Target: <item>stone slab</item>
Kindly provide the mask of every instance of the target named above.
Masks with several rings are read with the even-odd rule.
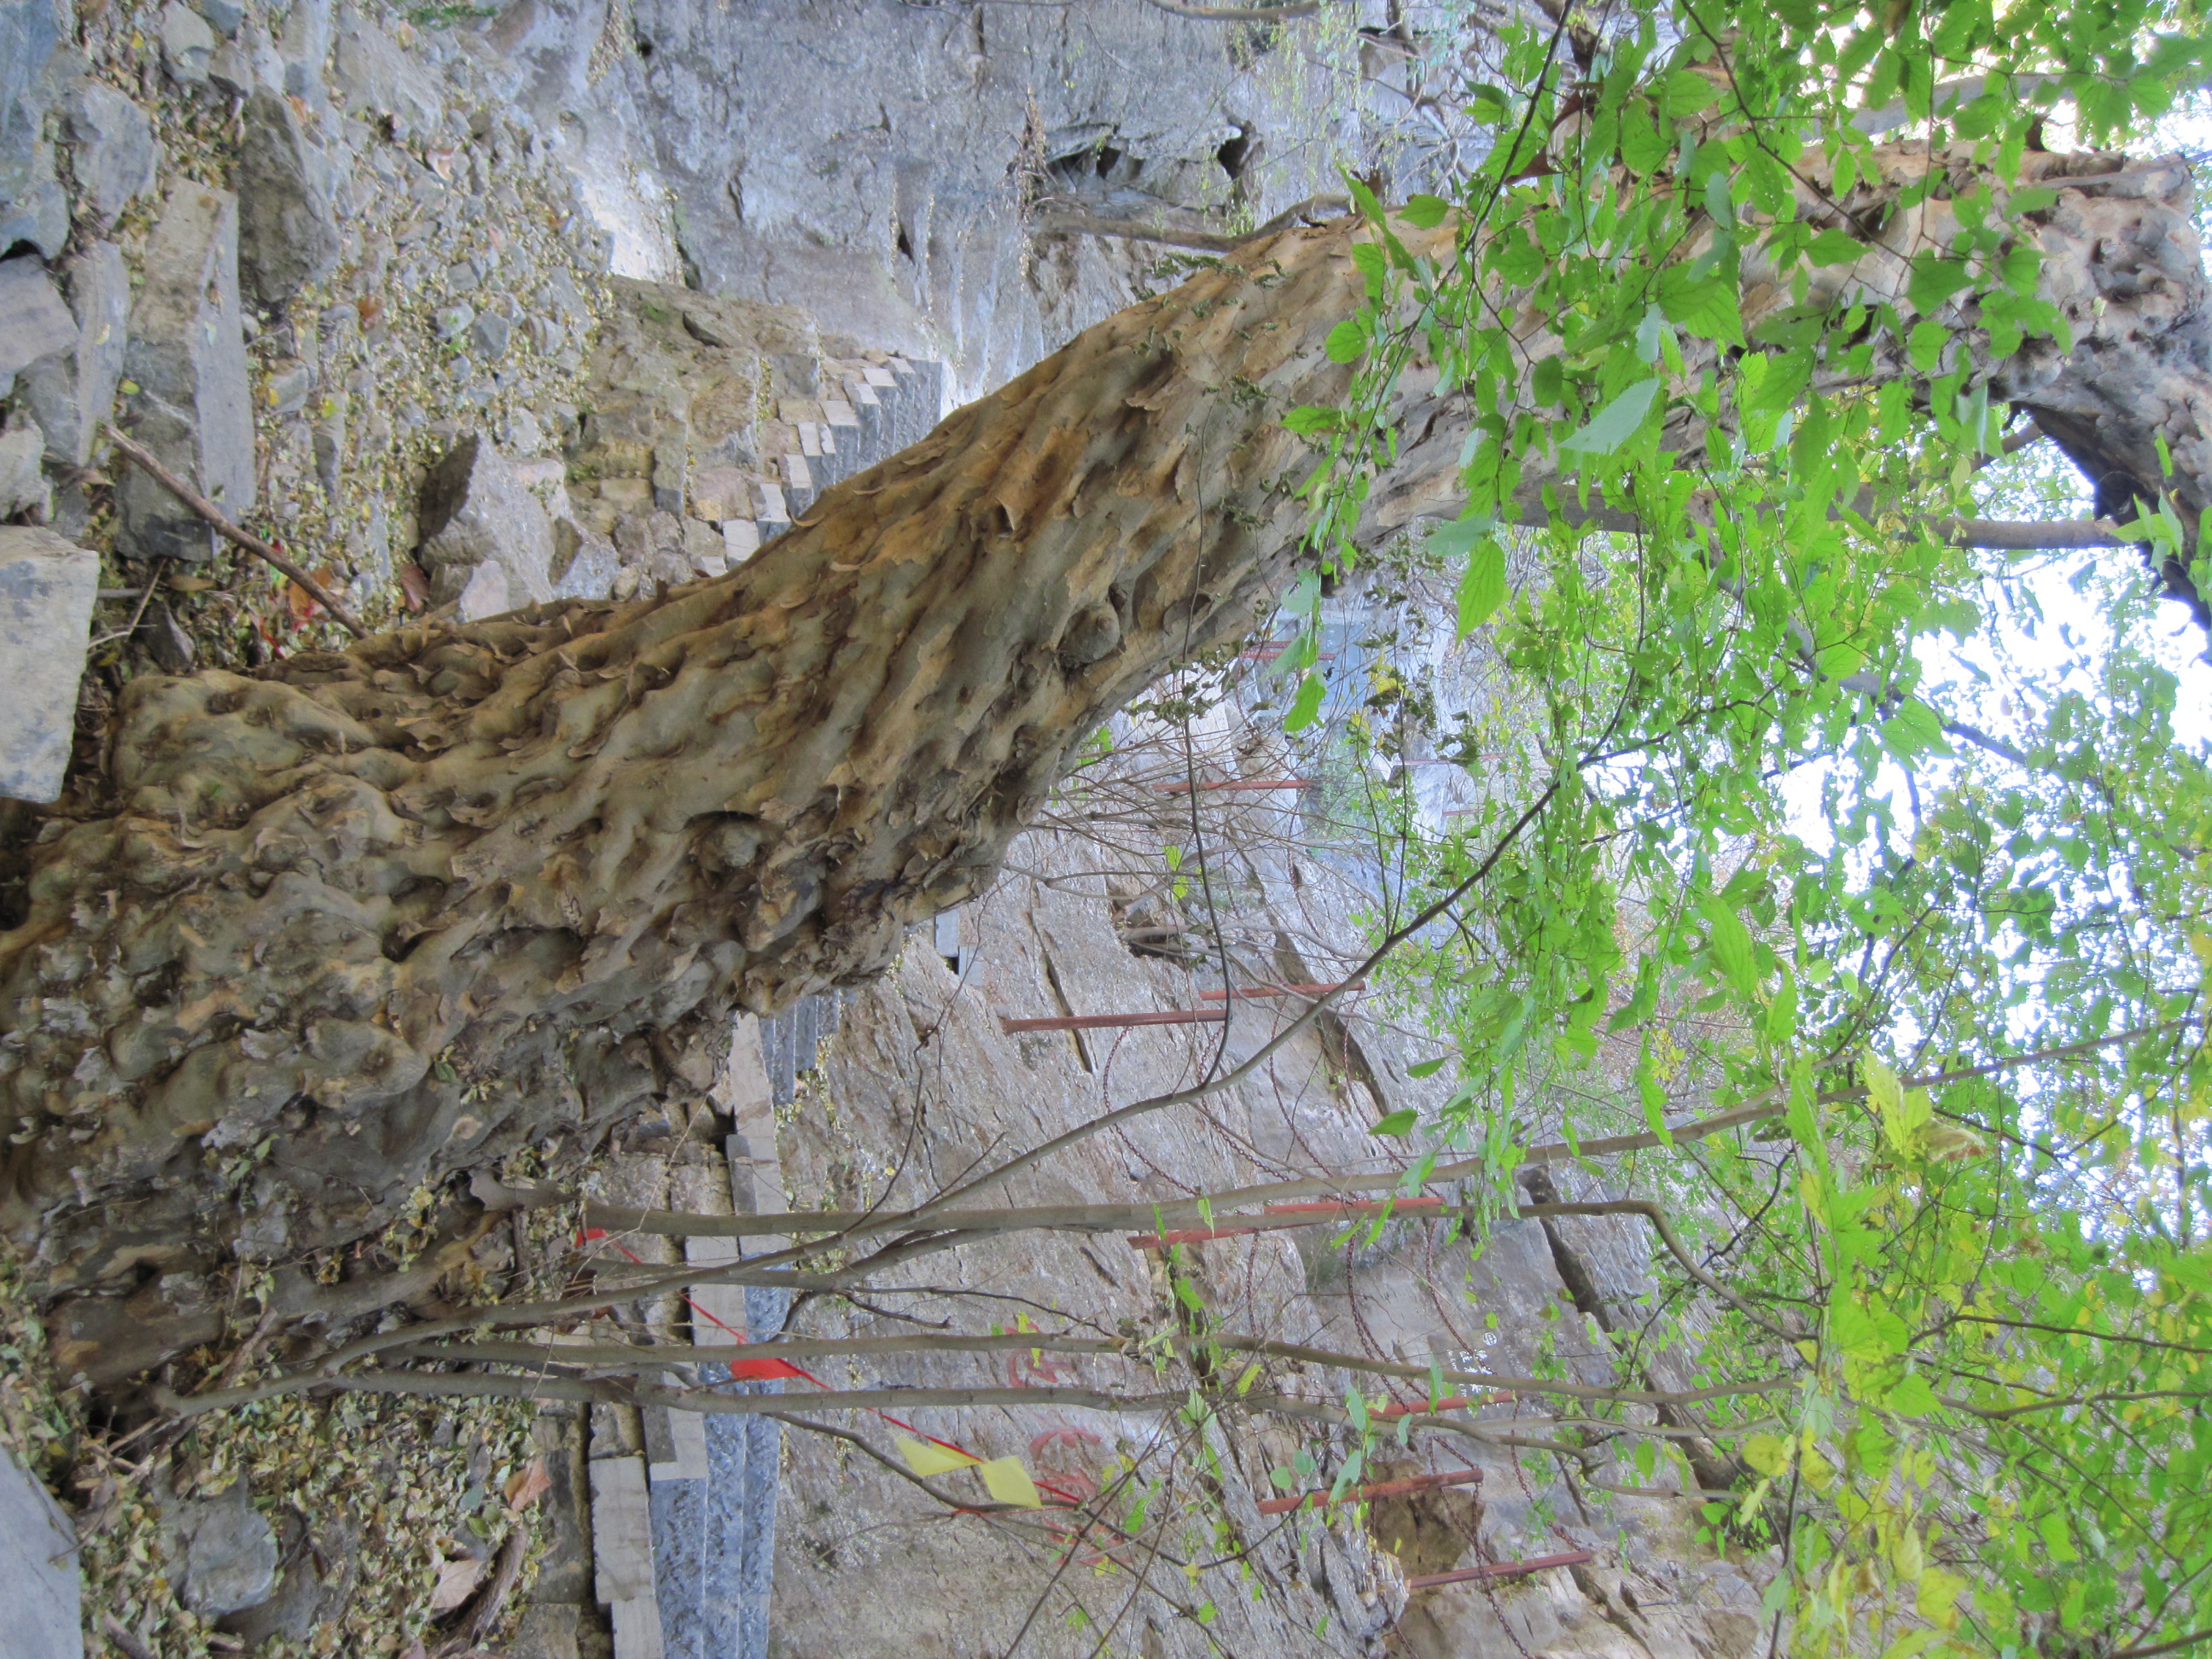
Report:
[[[651,1601],[654,1595],[654,1572],[645,1459],[636,1456],[595,1457],[588,1466],[592,1504],[595,1599],[611,1608],[638,1600]]]
[[[255,505],[256,472],[251,391],[240,316],[237,270],[238,208],[234,197],[186,179],[174,188],[146,252],[142,287],[131,314],[125,373],[141,389],[126,400],[126,420],[137,438],[236,522]],[[216,546],[208,526],[137,468],[126,468],[118,480],[119,550],[136,557],[168,556],[204,562]]]
[[[73,1528],[42,1484],[21,1468],[5,1449],[0,1449],[0,1584],[6,1585],[7,1629],[1,1641],[9,1659],[82,1659],[82,1587]]]
[[[68,349],[77,341],[77,325],[41,260],[27,255],[0,261],[0,377],[9,375],[48,356]]]
[[[340,256],[339,235],[329,187],[329,164],[319,147],[311,143],[290,100],[258,90],[246,103],[239,161],[240,195],[240,259],[242,283],[264,309],[283,306],[305,285],[329,273]]]
[[[8,685],[9,718],[0,723],[0,796],[46,804],[58,799],[70,758],[78,691],[99,579],[99,557],[49,530],[27,526],[0,526],[0,682]]]
[[[21,395],[46,435],[47,454],[63,465],[88,465],[101,423],[111,416],[124,366],[131,299],[129,274],[120,248],[110,241],[93,242],[70,261],[68,276],[69,297],[77,328],[74,349],[46,357],[23,372]]]

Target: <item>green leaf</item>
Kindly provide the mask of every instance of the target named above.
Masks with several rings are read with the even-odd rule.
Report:
[[[1505,555],[1503,546],[1492,534],[1471,550],[1458,591],[1458,635],[1463,640],[1487,622],[1503,603],[1507,592]]]
[[[1284,416],[1283,424],[1287,429],[1304,437],[1340,428],[1343,423],[1341,411],[1336,409],[1316,406],[1304,406],[1291,410]]]
[[[1474,87],[1465,110],[1470,119],[1480,125],[1501,125],[1510,119],[1511,112],[1510,100],[1506,94],[1497,87],[1484,83]]]
[[[1733,277],[1717,270],[1693,277],[1687,267],[1671,267],[1661,278],[1658,301],[1667,318],[1694,336],[1738,348],[1746,343],[1736,284]]]
[[[1387,1115],[1370,1127],[1370,1136],[1390,1137],[1401,1137],[1410,1133],[1418,1123],[1418,1112],[1413,1109],[1401,1109]]]
[[[1457,1057],[1451,1054],[1446,1054],[1428,1060],[1417,1063],[1407,1067],[1407,1074],[1412,1078],[1423,1079],[1434,1075]]]
[[[1923,317],[1932,315],[1954,294],[1970,285],[1972,280],[1964,259],[1924,258],[1915,262],[1907,287],[1907,298],[1913,309]]]
[[[1700,902],[1700,909],[1708,925],[1711,957],[1734,990],[1747,998],[1756,994],[1759,979],[1751,934],[1735,910],[1717,896],[1710,896]]]
[[[1942,323],[1923,319],[1913,325],[1908,338],[1908,356],[1913,366],[1923,373],[1934,371],[1940,362],[1944,346],[1950,337],[1950,331]]]
[[[1678,118],[1703,110],[1719,100],[1719,88],[1711,78],[1692,68],[1684,67],[1669,73],[1663,84],[1662,103],[1667,115]]]
[[[1285,731],[1294,734],[1311,725],[1317,715],[1325,690],[1322,681],[1317,672],[1308,670],[1284,721]]]
[[[1933,1389],[1922,1375],[1915,1371],[1905,1376],[1889,1393],[1886,1404],[1887,1409],[1903,1415],[1917,1417],[1926,1416],[1938,1408],[1940,1402]]]
[[[1409,198],[1400,211],[1400,216],[1418,229],[1432,229],[1441,223],[1449,210],[1449,204],[1438,197],[1425,194],[1416,194]]]
[[[1868,245],[1841,229],[1832,228],[1821,231],[1803,248],[1804,257],[1812,264],[1832,266],[1853,263],[1869,251]]]
[[[1333,327],[1324,341],[1325,352],[1330,361],[1341,364],[1354,362],[1366,352],[1369,335],[1358,319],[1346,319]]]
[[[1585,426],[1559,444],[1562,450],[1576,450],[1597,454],[1611,454],[1638,431],[1660,389],[1661,382],[1655,377],[1633,385],[1608,403]]]

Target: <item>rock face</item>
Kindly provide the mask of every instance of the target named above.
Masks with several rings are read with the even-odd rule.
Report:
[[[27,526],[0,526],[0,678],[8,687],[9,717],[0,722],[0,796],[36,802],[52,802],[60,793],[74,730],[77,689],[99,579],[99,557],[50,531]]]
[[[239,264],[244,289],[265,308],[281,308],[304,285],[327,274],[337,263],[340,241],[325,179],[328,166],[319,148],[310,143],[290,103],[270,92],[258,90],[246,101],[240,158]]]
[[[387,34],[350,4],[341,10],[337,33],[333,84],[353,113],[368,119],[380,118],[389,122],[394,140],[409,143],[437,127],[443,112],[437,86]]]
[[[254,438],[237,277],[238,213],[234,197],[186,180],[176,185],[147,252],[143,286],[131,315],[125,371],[141,390],[126,399],[126,410],[135,435],[234,520],[251,509],[255,501]],[[206,560],[213,550],[209,527],[141,471],[131,468],[118,481],[118,550],[134,556]]]
[[[424,534],[417,557],[432,575],[434,601],[459,600],[465,617],[472,621],[553,597],[550,571],[555,551],[553,525],[546,513],[487,438],[472,434],[434,466],[423,486],[419,519]]]
[[[70,263],[68,279],[70,302],[76,317],[75,349],[56,351],[26,369],[21,379],[23,398],[45,433],[48,455],[61,464],[79,467],[88,464],[100,423],[110,416],[124,367],[130,306],[129,276],[121,250],[112,242],[94,242]]]

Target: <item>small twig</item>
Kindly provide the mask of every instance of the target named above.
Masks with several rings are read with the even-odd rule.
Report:
[[[148,607],[165,575],[169,561],[167,555],[158,558],[152,577],[143,589],[138,591],[138,603],[128,624],[122,629],[92,641],[88,649],[119,639],[127,638],[135,635]]]
[[[519,1518],[512,1526],[500,1552],[492,1579],[478,1595],[474,1607],[459,1626],[458,1635],[441,1650],[442,1656],[464,1654],[492,1633],[503,1614],[505,1607],[520,1580],[527,1553],[527,1540],[524,1525]]]
[[[269,544],[238,527],[214,504],[158,459],[151,452],[118,430],[111,422],[104,428],[118,449],[228,540],[267,562],[297,584],[357,638],[368,638],[370,632],[313,576]]]
[[[256,1326],[226,1363],[218,1377],[216,1386],[226,1389],[235,1386],[258,1347],[276,1331],[282,1321],[280,1311],[273,1303],[263,1313]]]

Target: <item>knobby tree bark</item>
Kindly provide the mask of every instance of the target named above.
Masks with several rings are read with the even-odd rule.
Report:
[[[1340,399],[1351,371],[1328,360],[1322,337],[1359,304],[1356,220],[1259,237],[1172,292],[1114,316],[901,454],[834,489],[743,569],[645,604],[551,605],[470,626],[408,629],[242,677],[217,672],[134,682],[113,721],[102,817],[47,821],[32,848],[23,910],[0,940],[0,1122],[9,1129],[0,1224],[40,1244],[54,1291],[79,1297],[62,1322],[64,1358],[83,1361],[128,1328],[142,1357],[204,1339],[208,1316],[179,1314],[145,1285],[180,1262],[285,1257],[357,1238],[392,1219],[422,1185],[557,1138],[576,1149],[654,1094],[702,1091],[694,1057],[734,1005],[763,1010],[888,964],[906,927],[975,893],[1098,724],[1179,659],[1240,636],[1267,613],[1297,566],[1309,453],[1279,422],[1286,409]],[[2044,290],[2072,322],[2071,351],[2046,338],[1994,360],[1967,291],[1945,308],[1990,394],[2028,411],[2100,484],[2100,511],[2166,487],[2192,526],[2212,496],[2212,318],[2180,161],[2033,154],[2027,171],[2061,191],[2034,222],[2045,250]],[[1856,264],[1816,272],[1815,291],[1903,302],[1909,257],[1943,240],[1949,192],[1906,210],[1898,193],[1935,167],[1968,184],[1968,162],[1900,146],[1839,204],[1808,173],[1801,215],[1873,237]],[[1365,533],[1376,539],[1455,506],[1467,411],[1417,362],[1398,388],[1401,458],[1371,492]],[[1791,302],[1788,282],[1747,255],[1741,299],[1747,325]],[[1448,263],[1458,228],[1401,236]],[[1878,357],[1877,376],[1922,380],[1898,346]],[[1558,343],[1524,316],[1530,365]],[[1669,439],[1687,453],[1703,435],[1685,413]],[[2160,479],[2160,432],[2177,475]]]

